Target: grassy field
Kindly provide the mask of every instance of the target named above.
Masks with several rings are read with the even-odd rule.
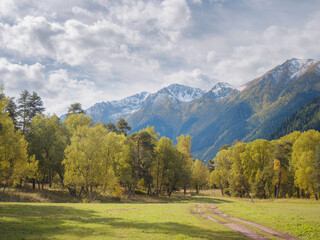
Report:
[[[283,232],[291,234],[303,239],[320,239],[320,204],[311,200],[273,200],[266,201],[258,200],[253,204],[245,199],[224,198],[208,196],[190,197],[180,200],[175,197],[172,201],[165,198],[159,200],[144,198],[133,201],[129,201],[122,203],[97,203],[93,204],[73,203],[26,203],[0,202],[0,239],[245,239],[225,226],[210,221],[196,214],[196,206],[201,205],[203,209],[214,204],[221,210],[232,216],[238,217],[262,224]]]
[[[231,203],[223,203],[219,204],[218,208],[229,215],[241,218],[267,226],[285,233],[290,233],[290,234],[303,239],[320,239],[320,203],[313,200],[288,199],[270,200],[256,200],[254,204],[250,204],[250,200],[230,199]]]
[[[208,221],[200,216],[190,212],[195,211],[195,203],[157,203],[141,204],[137,203],[95,204],[72,204],[34,203],[0,203],[0,239],[244,239],[244,238],[225,227]]]

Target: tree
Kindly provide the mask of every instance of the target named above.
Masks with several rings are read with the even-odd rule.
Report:
[[[274,147],[269,141],[262,139],[258,139],[246,145],[244,153],[241,156],[241,166],[243,170],[243,176],[245,180],[249,183],[251,191],[256,197],[263,198],[271,197],[273,194],[273,183],[272,181],[274,172],[273,171],[273,165],[274,160],[273,155]],[[247,189],[246,191],[248,196]]]
[[[253,198],[250,194],[250,175],[248,171],[244,168],[244,164],[243,163],[245,158],[243,153],[245,152],[246,148],[246,143],[240,142],[234,142],[236,143],[232,146],[231,157],[231,165],[229,181],[231,194],[235,196],[239,196],[241,197],[245,195],[250,198],[253,203]],[[248,162],[252,164],[252,161]]]
[[[29,106],[30,110],[29,113],[29,119],[32,120],[36,115],[41,114],[45,111],[45,108],[43,107],[43,103],[40,96],[35,92],[33,92],[33,93],[29,98]]]
[[[141,130],[139,133],[134,133],[130,135],[128,139],[129,141],[130,150],[132,153],[132,168],[134,169],[135,175],[133,183],[132,191],[129,196],[129,197],[134,196],[138,181],[141,179],[142,168],[142,164],[145,159],[147,158],[152,159],[153,151],[154,146],[152,142],[152,137],[149,132]]]
[[[182,174],[182,180],[184,192],[184,194],[186,194],[186,190],[188,186],[190,186],[192,172],[193,158],[191,152],[191,144],[192,146],[191,140],[191,136],[187,135],[180,135],[177,139],[177,149],[182,155],[182,161],[183,161],[181,170]]]
[[[76,134],[73,135],[71,139],[71,143],[65,150],[66,157],[63,163],[65,167],[65,174],[64,183],[68,186],[76,187],[83,190],[86,196],[89,201],[94,201],[98,194],[104,192],[109,189],[111,189],[118,183],[113,168],[113,160],[108,153],[108,141],[107,137],[108,135],[107,131],[101,123],[92,127],[84,126],[77,129]]]
[[[22,134],[25,135],[28,128],[32,119],[38,114],[43,114],[43,113],[45,109],[43,106],[42,99],[41,101],[40,95],[39,97],[35,91],[31,96],[30,94],[27,90],[23,90],[18,100],[18,104],[17,109],[18,109],[17,114],[19,118],[18,124],[22,130]]]
[[[67,115],[68,117],[73,114],[83,114],[85,113],[83,109],[82,110],[82,105],[79,103],[74,103],[69,106],[71,107],[68,107],[68,111]]]
[[[155,151],[156,155],[155,161],[153,163],[153,176],[155,188],[155,193],[159,196],[162,188],[165,188],[168,196],[170,197],[173,191],[177,189],[181,185],[183,180],[182,175],[183,177],[183,171],[181,171],[185,162],[184,161],[185,156],[180,152],[176,149],[172,141],[169,138],[163,137],[158,141]]]
[[[37,167],[37,163],[33,157],[29,158],[27,154],[27,143],[22,135],[20,131],[15,131],[14,125],[9,115],[5,110],[7,105],[8,100],[5,98],[2,100],[0,100],[0,160],[0,183],[4,188],[3,192],[6,187],[19,185],[21,186],[22,182],[29,176],[33,174]]]
[[[213,161],[215,164],[214,177],[215,175],[215,181],[216,186],[220,188],[223,197],[226,192],[226,194],[230,194],[229,189],[229,175],[231,168],[232,165],[231,158],[232,151],[230,147],[229,148],[220,150],[217,154]]]
[[[18,130],[18,123],[17,116],[18,118],[17,110],[17,106],[14,101],[14,98],[9,98],[7,105],[6,110],[9,114],[9,116],[12,120],[16,130],[17,128]]]
[[[20,95],[19,99],[18,100],[18,107],[19,125],[20,129],[21,128],[23,136],[26,132],[27,128],[30,123],[30,103],[29,101],[30,97],[30,93],[26,90],[24,90]]]
[[[312,166],[314,170],[311,177],[313,179],[315,179],[315,185],[314,187],[316,192],[320,193],[320,145],[318,145],[315,151],[315,160]]]
[[[192,178],[191,182],[196,191],[196,194],[198,194],[201,189],[207,184],[209,175],[209,171],[208,170],[203,162],[197,159],[194,163],[192,167]]]
[[[279,198],[281,187],[282,184],[287,182],[288,181],[288,177],[289,165],[291,157],[292,149],[292,145],[289,141],[284,143],[279,143],[275,145],[274,153],[274,163],[275,181],[276,185],[275,190],[275,198]]]
[[[292,155],[292,164],[295,170],[295,182],[298,187],[303,190],[308,194],[314,194],[316,200],[318,199],[317,192],[317,187],[319,183],[319,179],[316,177],[318,168],[314,168],[317,164],[317,160],[315,159],[315,155],[316,149],[320,143],[320,133],[314,130],[309,130],[309,131],[302,133],[298,139],[294,142],[292,149],[293,150]]]
[[[126,134],[128,133],[126,132],[131,130],[131,128],[125,120],[126,119],[121,119],[117,122],[116,126],[119,132],[124,134],[125,136]]]
[[[64,152],[68,142],[66,129],[60,122],[58,117],[56,115],[50,116],[36,115],[32,121],[30,126],[30,130],[27,137],[29,144],[29,154],[34,155],[39,162],[39,169],[36,178],[40,189],[40,181],[42,181],[42,189],[47,176],[49,183],[50,188],[51,186],[53,178],[57,173],[60,179],[63,184],[64,171],[62,166],[62,162],[64,158]]]
[[[107,127],[108,132],[118,132],[118,131],[114,123],[110,122],[106,124],[106,129]]]
[[[82,127],[85,126],[89,127],[92,124],[93,120],[88,115],[84,115],[83,113],[79,114],[75,114],[69,115],[67,119],[63,120],[63,124],[66,128],[69,134],[69,139],[77,130],[77,129]]]

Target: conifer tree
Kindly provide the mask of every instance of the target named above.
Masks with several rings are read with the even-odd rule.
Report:
[[[83,109],[82,110],[82,105],[79,103],[73,103],[73,105],[72,103],[68,109],[67,117],[68,116],[69,116],[73,114],[83,114],[85,113]]]
[[[117,122],[116,126],[119,132],[125,134],[126,136],[128,130],[129,132],[131,129],[131,128],[125,120],[126,119],[121,119]]]
[[[18,107],[19,125],[20,129],[21,127],[22,133],[24,136],[30,121],[30,100],[29,102],[30,97],[30,93],[26,90],[25,90],[23,91],[22,91],[18,100]]]

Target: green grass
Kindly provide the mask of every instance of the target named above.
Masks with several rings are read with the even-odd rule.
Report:
[[[92,204],[56,203],[0,203],[0,239],[245,239],[236,233],[223,226],[209,221],[194,213],[197,202],[181,202],[179,203],[151,203],[147,204],[133,203]]]
[[[246,199],[232,199],[229,203],[222,203],[218,205],[219,209],[232,216],[241,218],[267,226],[284,233],[288,233],[302,239],[320,239],[320,203],[313,200],[284,199],[274,200],[255,200],[255,203],[250,203],[250,200]]]
[[[219,192],[206,191],[202,196],[190,196],[184,197],[179,193],[170,199],[163,197],[159,199],[137,195],[134,201],[122,199],[122,203],[96,203],[92,204],[74,203],[26,203],[0,202],[0,239],[26,239],[30,240],[41,239],[244,239],[240,235],[221,225],[210,221],[196,214],[196,206],[201,204],[203,212],[223,222],[230,221],[213,215],[208,207],[214,204],[221,210],[232,216],[238,217],[261,224],[303,239],[320,239],[320,203],[312,200],[297,200],[293,199],[273,200],[257,200],[252,204],[248,199],[226,198],[219,197]],[[49,192],[44,196],[36,195],[35,199],[43,201],[47,199],[54,199],[54,193]],[[17,200],[27,199],[27,193],[22,193]],[[65,201],[78,199],[68,199],[66,195]],[[215,197],[211,197],[214,193]]]

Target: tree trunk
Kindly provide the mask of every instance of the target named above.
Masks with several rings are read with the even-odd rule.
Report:
[[[49,179],[49,186],[51,189],[52,185],[52,175],[50,170],[48,177]]]
[[[35,179],[34,178],[32,179],[33,189],[35,189]]]
[[[80,198],[84,189],[84,187],[82,186],[79,193],[79,196]]]
[[[250,194],[247,188],[245,187],[244,187],[247,195],[250,199],[251,197],[251,202],[254,203],[253,196],[251,195]]]
[[[151,197],[152,193],[151,184],[149,182],[148,187],[148,195],[150,195]]]
[[[136,195],[135,194],[135,189],[139,180],[139,176],[140,162],[140,150],[139,148],[140,142],[138,139],[137,150],[137,158],[136,171],[134,185],[133,183],[132,196]]]
[[[222,187],[220,188],[222,196],[224,196],[224,188]]]
[[[184,195],[186,195],[187,188],[188,187],[184,186]]]
[[[281,171],[280,169],[279,178],[278,185],[276,191],[276,197],[278,200],[280,190],[281,178]]]
[[[45,176],[44,178],[43,176],[42,183],[42,191],[44,188]]]
[[[71,196],[76,196],[76,189],[75,189],[68,187],[67,187]]]

